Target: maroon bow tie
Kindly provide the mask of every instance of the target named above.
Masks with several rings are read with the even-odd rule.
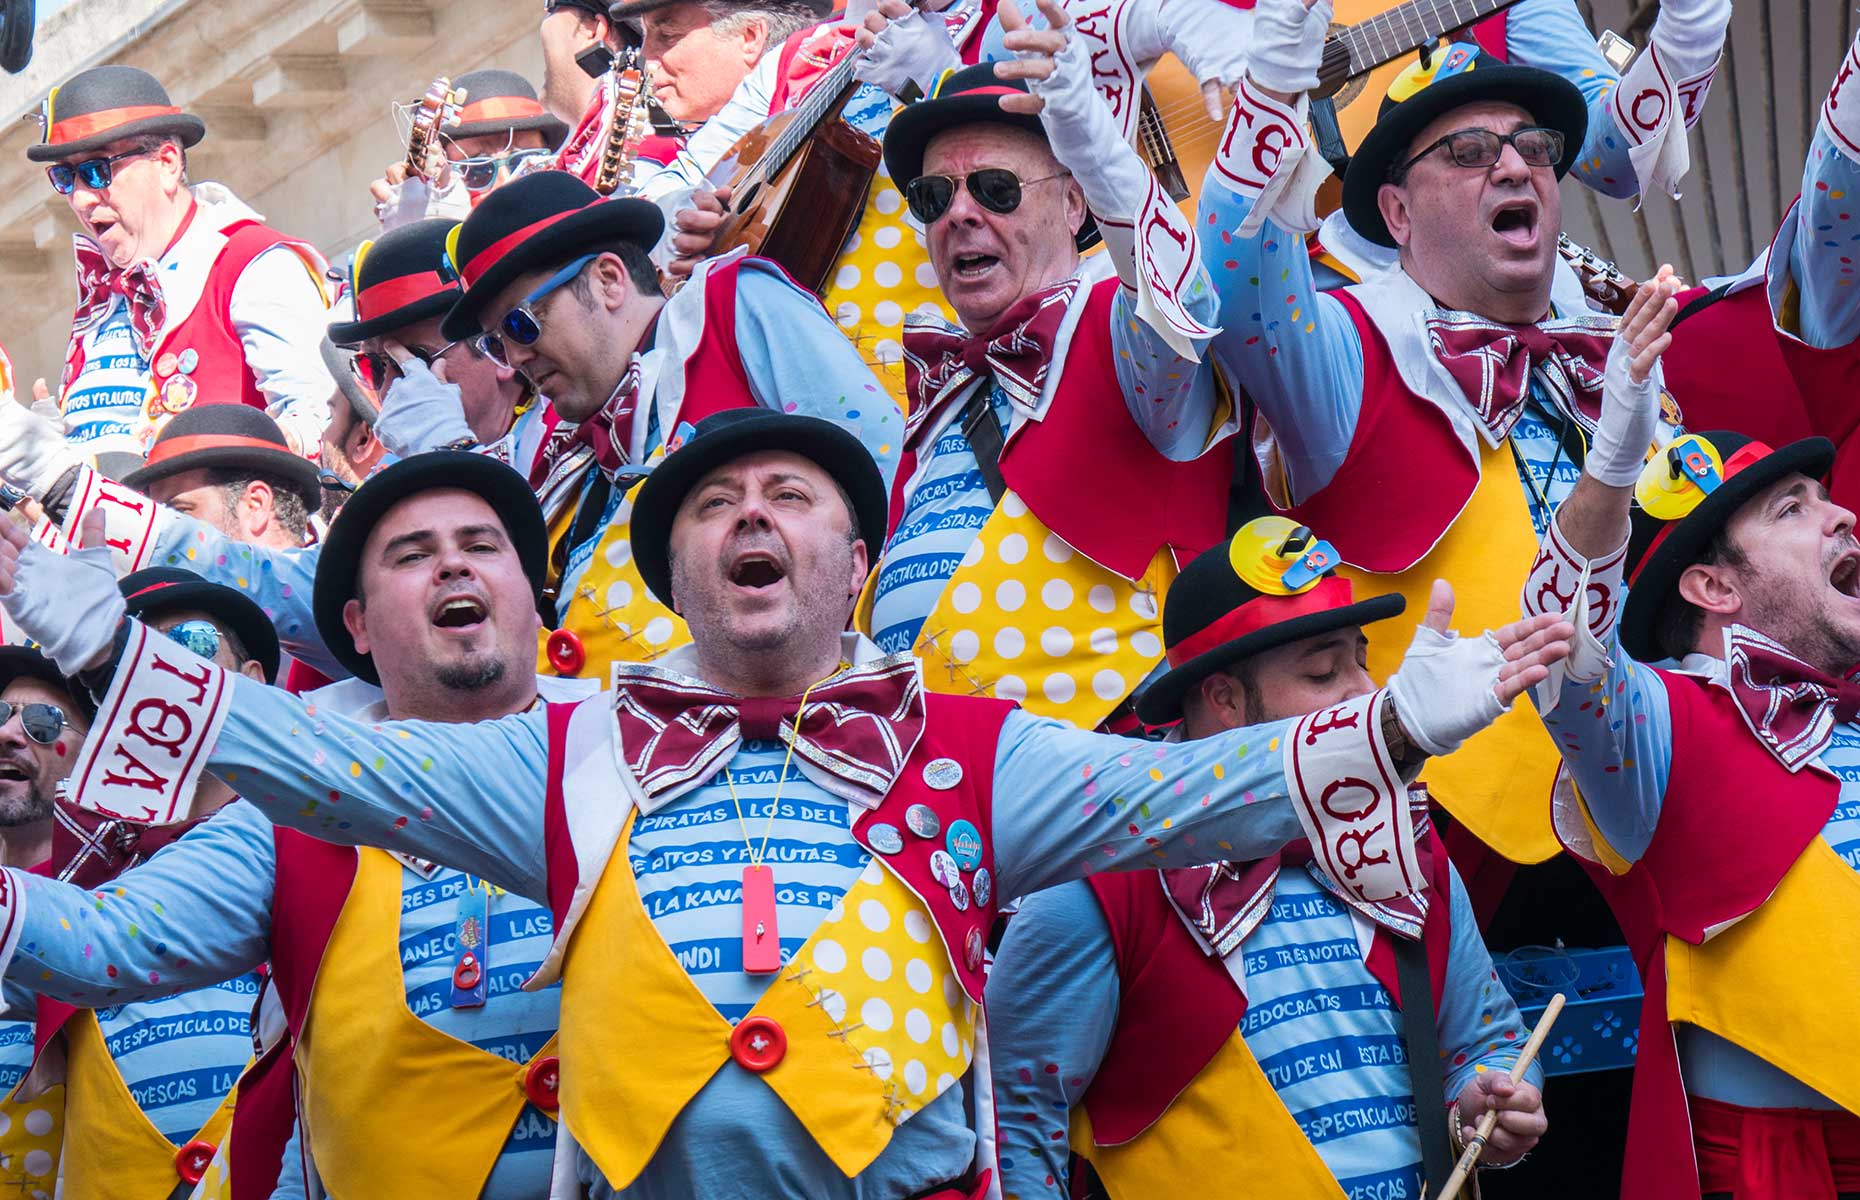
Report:
[[[1030,411],[1038,406],[1058,335],[1080,280],[1076,277],[1023,298],[998,320],[990,333],[977,336],[934,316],[915,314],[906,319],[903,342],[909,408],[904,444],[911,446],[932,415],[979,374],[988,374],[1017,402]]]
[[[141,825],[109,817],[62,799],[55,803],[51,861],[56,878],[84,888],[96,888],[146,860],[157,851],[174,842],[206,818],[153,826]]]
[[[111,307],[115,296],[122,296],[128,303],[131,324],[144,358],[152,357],[156,340],[166,320],[165,301],[155,265],[145,260],[126,270],[116,269],[96,244],[79,237],[74,243],[79,295],[73,327],[76,332],[84,332],[103,319]]]
[[[627,463],[632,442],[632,426],[638,401],[641,375],[636,357],[629,366],[615,392],[599,411],[575,427],[571,445],[586,445],[593,453],[595,461],[611,479]]]
[[[1486,430],[1495,440],[1505,437],[1521,416],[1534,370],[1539,373],[1562,407],[1590,427],[1599,413],[1604,370],[1613,335],[1607,318],[1581,317],[1554,320],[1535,325],[1505,325],[1460,312],[1441,312],[1427,319],[1429,340],[1435,356],[1453,378]]]
[[[1214,955],[1225,957],[1241,944],[1268,914],[1282,868],[1310,866],[1314,859],[1308,841],[1301,838],[1286,844],[1277,855],[1245,863],[1227,863],[1162,870],[1163,885],[1175,909],[1199,933]],[[1412,939],[1420,938],[1428,910],[1429,898],[1425,891],[1374,904],[1360,903],[1328,887],[1337,900],[1397,935]],[[1424,836],[1428,819],[1426,790],[1418,786],[1410,789],[1410,809],[1417,828],[1416,850],[1425,876],[1431,878],[1431,841]]]
[[[744,698],[644,663],[615,664],[614,684],[621,755],[648,798],[679,791],[716,774],[743,740],[779,740],[790,744],[794,752],[875,802],[883,798],[913,750],[925,726],[925,709],[916,661],[909,655],[892,655],[846,671],[814,687],[802,698]]]
[[[1736,624],[1725,632],[1728,687],[1749,727],[1770,752],[1792,773],[1820,753],[1830,741],[1834,724],[1852,721],[1860,711],[1860,668],[1839,680],[1817,670],[1765,635]]]

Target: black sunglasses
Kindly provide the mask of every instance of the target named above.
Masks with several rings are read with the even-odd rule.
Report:
[[[154,152],[147,150],[137,149],[110,156],[91,159],[75,163],[56,163],[47,167],[47,174],[55,190],[61,194],[71,194],[77,181],[81,181],[89,190],[100,191],[109,188],[113,182],[114,164],[127,159],[144,156]]]
[[[350,357],[351,371],[358,380],[378,394],[403,374],[399,362],[382,351],[357,350]],[[429,368],[463,342],[450,342],[435,352],[416,346],[406,346],[409,353]]]
[[[1012,171],[1004,168],[982,168],[964,176],[942,175],[923,175],[909,181],[905,188],[907,205],[913,217],[926,226],[943,216],[953,203],[958,185],[966,186],[971,196],[985,208],[998,214],[1009,214],[1019,207],[1025,187],[1066,176],[1070,172],[1063,171],[1047,176],[1024,181]]]
[[[52,745],[69,722],[66,714],[55,705],[39,702],[16,704],[0,700],[0,728],[10,722],[16,713],[20,716],[22,729],[31,740],[43,745]]]
[[[1464,168],[1489,168],[1498,162],[1505,144],[1512,146],[1527,165],[1534,167],[1552,167],[1561,159],[1565,142],[1561,132],[1548,128],[1531,126],[1518,129],[1508,134],[1482,129],[1467,129],[1447,133],[1395,169],[1397,175],[1405,174],[1414,164],[1444,145],[1455,164]]]
[[[466,158],[454,161],[450,167],[458,172],[467,191],[478,193],[492,188],[504,173],[514,180],[533,166],[554,157],[555,151],[543,148],[526,148],[494,154]]]

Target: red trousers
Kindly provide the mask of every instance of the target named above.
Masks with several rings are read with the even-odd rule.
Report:
[[[1733,1200],[1835,1200],[1849,1194],[1860,1194],[1860,1118],[1847,1112],[1804,1109],[1755,1109],[1694,1097],[1689,1098],[1702,1195],[1727,1195]]]

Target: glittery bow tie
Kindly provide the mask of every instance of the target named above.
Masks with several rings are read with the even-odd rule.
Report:
[[[1505,438],[1522,414],[1533,372],[1537,372],[1568,409],[1591,425],[1599,413],[1605,364],[1613,337],[1606,318],[1569,318],[1532,325],[1505,325],[1460,312],[1441,312],[1428,318],[1427,327],[1432,352],[1456,383],[1482,425],[1494,440]]]
[[[989,374],[1015,404],[1029,411],[1037,409],[1059,331],[1080,281],[1076,277],[1023,298],[1005,313],[989,334],[974,335],[933,315],[914,314],[906,319],[903,337],[907,390],[910,406],[905,435],[906,446],[912,445],[934,414],[980,374]]]
[[[84,332],[103,319],[110,309],[116,296],[121,296],[128,302],[131,324],[144,357],[152,357],[156,339],[166,321],[165,301],[154,263],[145,261],[125,270],[115,268],[96,244],[83,237],[74,241],[79,297],[73,324],[75,332]]]
[[[1724,633],[1729,689],[1751,730],[1786,768],[1793,772],[1820,753],[1830,742],[1834,725],[1851,721],[1860,713],[1860,669],[1839,680],[1822,673],[1763,634],[1736,624]]]

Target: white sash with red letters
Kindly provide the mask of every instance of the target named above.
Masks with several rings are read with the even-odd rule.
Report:
[[[1688,132],[1700,117],[1705,97],[1716,74],[1716,62],[1697,74],[1677,78],[1656,40],[1650,41],[1620,80],[1610,100],[1617,122],[1629,143],[1628,152],[1641,186],[1636,208],[1650,195],[1663,194],[1679,200],[1678,184],[1689,168]]]
[[[1281,752],[1295,813],[1320,867],[1354,901],[1369,905],[1422,891],[1428,885],[1418,857],[1406,783],[1397,770],[1382,733],[1383,706],[1392,701],[1385,689],[1302,717],[1286,737]]]

